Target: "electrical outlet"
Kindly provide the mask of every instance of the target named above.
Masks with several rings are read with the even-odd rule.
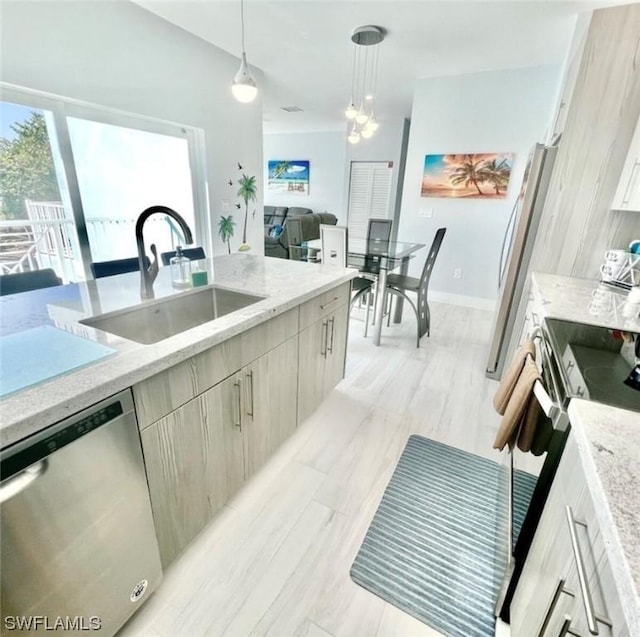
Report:
[[[462,277],[462,269],[460,268],[456,268],[455,270],[454,268],[453,277],[455,279],[461,279]]]
[[[423,218],[432,218],[433,216],[433,208],[420,208],[418,212],[419,216]]]

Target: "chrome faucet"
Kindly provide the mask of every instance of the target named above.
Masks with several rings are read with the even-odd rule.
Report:
[[[165,206],[158,205],[149,207],[141,213],[137,220],[135,230],[140,273],[141,273],[141,298],[154,298],[153,285],[159,270],[157,252],[155,244],[150,246],[154,259],[147,268],[147,258],[145,252],[144,242],[142,230],[146,221],[151,215],[156,213],[168,215],[176,221],[180,226],[184,235],[185,243],[189,244],[193,243],[193,239],[191,231],[184,219],[174,210]]]

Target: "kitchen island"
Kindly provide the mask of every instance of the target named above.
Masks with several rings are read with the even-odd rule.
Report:
[[[5,447],[109,396],[143,381],[254,327],[279,316],[322,294],[348,282],[358,273],[354,270],[336,268],[246,254],[234,254],[207,260],[206,267],[210,284],[266,298],[254,304],[151,345],[144,345],[83,325],[79,321],[98,315],[140,305],[140,274],[136,272],[55,288],[2,297],[0,303],[4,334],[48,323],[86,339],[98,342],[115,350],[113,355],[95,363],[4,397],[0,417],[0,447]],[[171,287],[170,268],[161,268],[154,286],[156,299],[182,294],[187,304],[190,291],[180,291]],[[33,304],[25,304],[25,300],[46,292],[48,300],[57,289],[60,300],[47,301],[47,315],[33,314]],[[11,374],[12,370],[3,366],[2,374]],[[75,294],[68,295],[70,287],[75,287]],[[42,351],[43,359],[48,352]]]

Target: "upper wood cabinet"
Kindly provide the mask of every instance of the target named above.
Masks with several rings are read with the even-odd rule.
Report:
[[[640,119],[634,133],[623,168],[617,190],[611,207],[615,210],[623,210],[640,211]]]

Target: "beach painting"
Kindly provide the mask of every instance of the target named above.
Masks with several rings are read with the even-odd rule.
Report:
[[[268,189],[272,191],[276,191],[289,194],[294,194],[309,195],[310,162],[307,160],[268,160]]]
[[[506,199],[514,157],[514,153],[484,153],[482,154],[449,154],[425,155],[423,175],[421,187],[421,197],[495,199]]]

